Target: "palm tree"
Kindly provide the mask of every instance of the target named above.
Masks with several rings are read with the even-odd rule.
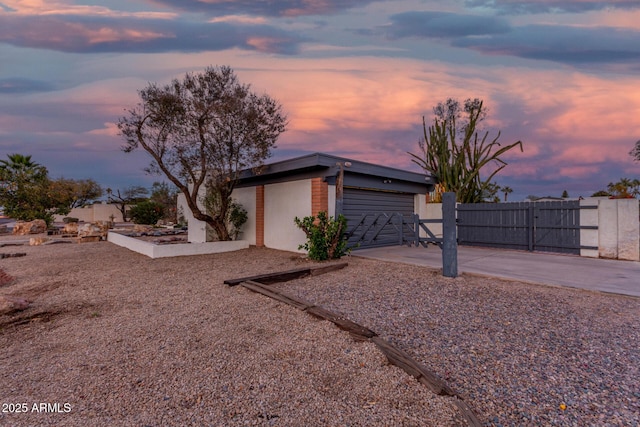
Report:
[[[638,140],[635,144],[634,148],[629,152],[629,153],[635,161],[640,161],[640,140]]]
[[[504,201],[507,202],[508,197],[508,193],[509,194],[513,192],[513,189],[512,188],[508,186],[505,186],[501,188],[501,190],[504,194]]]
[[[45,167],[31,160],[31,155],[15,154],[7,155],[8,160],[0,160],[0,177],[4,177],[7,173],[16,177],[23,177],[30,176],[37,177],[46,176],[47,172]]]
[[[627,198],[636,197],[640,192],[640,181],[637,179],[622,178],[617,182],[608,184],[607,187],[608,192],[613,196],[617,198]]]

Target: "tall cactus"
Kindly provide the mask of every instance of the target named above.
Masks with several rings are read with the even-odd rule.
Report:
[[[483,137],[479,138],[476,126],[482,114],[483,101],[479,101],[476,108],[469,109],[469,122],[463,127],[464,135],[461,141],[457,141],[457,130],[455,113],[440,119],[436,118],[432,126],[427,127],[426,121],[423,116],[423,139],[419,141],[420,154],[409,153],[412,157],[412,161],[434,177],[435,181],[443,187],[444,191],[456,192],[457,201],[463,203],[476,203],[481,202],[483,193],[489,186],[493,177],[508,164],[499,157],[504,153],[517,146],[523,151],[522,141],[518,141],[509,145],[503,146],[498,142],[500,131],[492,141],[488,142],[489,131],[485,132]],[[485,179],[481,178],[481,170],[493,161],[498,166],[491,171]]]

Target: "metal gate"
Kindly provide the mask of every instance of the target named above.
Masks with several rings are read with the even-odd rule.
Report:
[[[348,247],[355,249],[360,248],[376,246],[406,245],[427,247],[428,243],[433,243],[442,247],[443,239],[435,236],[427,226],[428,223],[443,223],[440,219],[425,220],[420,218],[417,214],[404,215],[400,213],[381,213],[364,213],[358,222],[349,227],[346,236],[348,240]]]
[[[462,245],[496,247],[513,249],[580,254],[580,249],[598,249],[593,247],[581,246],[580,241],[580,230],[594,227],[580,226],[580,210],[594,208],[589,206],[580,206],[579,201],[559,201],[555,202],[486,203],[468,204],[458,204],[457,209],[458,243]]]

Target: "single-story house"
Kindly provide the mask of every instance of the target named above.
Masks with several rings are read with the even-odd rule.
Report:
[[[336,216],[336,211],[342,211],[351,226],[358,223],[363,213],[376,212],[411,214],[421,214],[426,208],[426,195],[434,189],[434,180],[427,175],[321,153],[316,153],[265,165],[258,174],[250,170],[243,171],[231,197],[248,211],[248,222],[243,226],[241,238],[253,245],[299,252],[298,246],[306,241],[305,234],[294,224],[294,217],[312,216],[324,210],[331,216]],[[206,224],[193,218],[181,194],[178,202],[189,225],[189,242],[204,242],[208,240]],[[338,189],[340,177],[343,177],[343,196],[341,206]]]

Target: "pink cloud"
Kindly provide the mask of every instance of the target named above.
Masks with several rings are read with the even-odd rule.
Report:
[[[3,3],[10,9],[12,9],[11,15],[28,16],[61,15],[70,16],[70,15],[83,16],[122,17],[129,17],[157,19],[174,19],[178,14],[163,12],[125,12],[113,10],[107,7],[101,6],[76,5],[58,1],[32,0],[6,0]],[[0,8],[0,15],[8,12],[4,12]]]

